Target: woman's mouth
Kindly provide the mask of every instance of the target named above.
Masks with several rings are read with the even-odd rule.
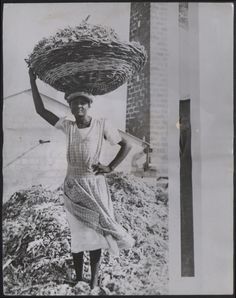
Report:
[[[75,111],[76,115],[78,113],[81,113],[85,111],[83,109],[79,109]]]

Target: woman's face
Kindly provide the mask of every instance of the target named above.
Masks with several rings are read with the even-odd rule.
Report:
[[[77,116],[81,117],[86,115],[89,108],[90,108],[90,104],[88,100],[86,98],[82,97],[78,97],[78,98],[73,99],[70,104],[70,108],[72,113],[75,117]]]

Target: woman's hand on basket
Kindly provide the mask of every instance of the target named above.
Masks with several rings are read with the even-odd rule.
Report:
[[[112,172],[112,171],[111,167],[103,165],[99,163],[97,164],[92,165],[92,168],[95,175],[108,173]]]
[[[31,69],[33,68],[29,68],[29,74],[30,80],[31,80],[35,81],[37,77],[33,70]]]

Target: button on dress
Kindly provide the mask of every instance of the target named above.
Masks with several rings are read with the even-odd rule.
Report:
[[[55,125],[56,128],[62,130],[65,134],[67,138],[67,160],[68,164],[66,177],[64,183],[64,189],[65,209],[71,233],[71,252],[76,253],[87,250],[106,249],[110,250],[113,254],[118,255],[120,248],[129,248],[133,246],[134,242],[133,238],[127,234],[125,230],[118,224],[115,221],[112,203],[107,183],[104,175],[93,175],[92,165],[98,163],[104,138],[113,146],[121,141],[121,137],[118,131],[112,127],[106,119],[92,119],[90,126],[86,128],[79,129],[75,121],[68,120],[63,116]],[[111,224],[111,229],[109,229],[109,221]],[[105,228],[101,228],[101,222]],[[115,241],[118,239],[122,241]]]

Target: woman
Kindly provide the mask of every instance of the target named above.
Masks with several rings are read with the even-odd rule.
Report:
[[[76,281],[83,281],[83,257],[84,251],[90,251],[90,256],[91,276],[90,287],[93,288],[98,285],[98,275],[101,256],[101,249],[108,249],[116,255],[121,248],[131,248],[134,243],[133,239],[115,220],[110,196],[104,175],[113,171],[123,160],[127,155],[131,148],[129,144],[121,137],[117,130],[111,127],[105,119],[93,119],[88,113],[91,104],[93,100],[93,96],[89,94],[81,92],[77,92],[70,94],[66,94],[65,98],[69,104],[71,111],[75,118],[75,122],[64,118],[60,118],[45,108],[37,88],[36,81],[36,76],[33,71],[29,69],[30,80],[35,107],[38,114],[48,122],[65,133],[67,137],[67,159],[68,165],[66,177],[64,183],[64,196],[65,208],[71,232],[71,248],[76,274]],[[120,149],[114,159],[107,165],[103,165],[99,163],[99,159],[103,138],[113,144],[120,144]]]

